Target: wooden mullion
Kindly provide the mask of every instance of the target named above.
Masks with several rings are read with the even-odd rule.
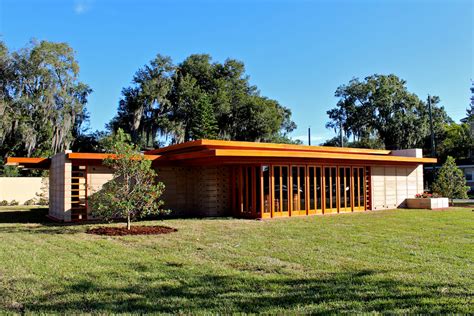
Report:
[[[261,164],[259,167],[259,172],[260,190],[260,217],[263,218],[264,214],[264,198],[265,200],[264,194],[264,190],[263,171],[263,167]]]

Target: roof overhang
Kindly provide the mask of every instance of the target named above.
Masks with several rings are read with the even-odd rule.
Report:
[[[376,164],[411,164],[435,163],[438,161],[434,158],[425,158],[397,155],[388,150],[367,149],[318,146],[310,146],[287,144],[282,144],[247,142],[214,140],[207,140],[203,139],[169,146],[146,152],[146,154],[157,154],[162,155],[154,161],[155,165],[166,164],[204,164],[221,163],[225,164],[246,163],[263,163],[267,162],[290,163],[318,163],[335,162],[339,163]]]
[[[35,169],[49,169],[50,165],[50,158],[38,157],[39,158],[23,157],[7,157],[5,163],[5,165],[10,166],[15,166],[20,168]]]
[[[230,141],[218,140],[211,140],[203,139],[201,140],[191,141],[152,150],[145,152],[145,154],[159,154],[163,155],[188,152],[192,152],[209,149],[247,150],[272,151],[283,151],[306,152],[321,152],[347,154],[345,153],[358,154],[383,155],[390,155],[392,151],[388,150],[354,148],[347,148],[324,146],[312,146],[288,144],[265,143],[257,142]]]
[[[75,152],[77,153],[69,153],[67,154],[67,158],[71,160],[92,160],[101,161],[105,159],[113,159],[117,158],[117,155],[113,154],[103,153],[81,153]],[[142,156],[147,160],[152,160],[152,161],[157,159],[161,156],[157,155],[150,155],[146,154]]]
[[[164,154],[155,160],[156,165],[176,162],[186,164],[195,162],[204,164],[215,163],[231,164],[242,163],[284,162],[289,163],[301,162],[308,163],[313,162],[322,163],[327,162],[373,164],[393,164],[398,165],[402,164],[411,165],[416,164],[435,163],[438,161],[434,158],[426,158],[386,155],[363,154],[353,153],[336,153],[317,151],[312,152],[288,150],[283,151],[279,150],[257,150],[249,149],[245,150],[237,149],[205,149],[201,150],[170,154]]]

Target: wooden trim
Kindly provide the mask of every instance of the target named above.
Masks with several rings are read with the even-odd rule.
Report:
[[[392,162],[419,163],[435,163],[437,160],[433,158],[422,158],[399,156],[378,155],[360,154],[351,154],[319,152],[280,151],[247,150],[218,149],[214,150],[216,157],[257,157],[280,158],[316,158],[338,160],[348,160],[369,161]]]
[[[219,148],[228,149],[239,149],[246,150],[250,149],[261,150],[299,151],[314,151],[340,153],[363,153],[381,155],[388,155],[392,152],[388,150],[365,149],[359,148],[347,148],[324,146],[311,146],[287,144],[265,143],[251,142],[235,141],[213,140],[202,139],[169,146],[152,150],[145,152],[147,154],[169,153],[174,151],[197,150],[205,148],[210,149],[215,149]]]
[[[75,152],[77,153],[69,153],[67,154],[67,158],[73,160],[79,159],[90,160],[103,160],[109,158],[113,159],[117,157],[118,156],[114,154],[102,153],[81,153]],[[162,156],[156,155],[143,155],[144,158],[148,160],[152,160],[152,161],[160,158]]]
[[[264,210],[264,198],[265,200],[264,193],[264,186],[262,165],[259,165],[259,172],[260,190],[260,217],[263,218]]]

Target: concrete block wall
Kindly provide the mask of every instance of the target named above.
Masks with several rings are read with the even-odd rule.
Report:
[[[104,166],[87,166],[87,196],[89,197],[101,189],[104,184],[109,181],[113,179],[113,173],[111,169]],[[88,203],[88,218],[94,218],[90,215],[91,213],[91,208]]]
[[[32,199],[38,200],[38,195],[45,193],[47,198],[48,193],[43,191],[49,187],[48,178],[34,177],[0,177],[0,201],[6,200],[6,201],[10,202],[13,200],[18,201],[21,206],[26,201]]]
[[[406,199],[415,197],[416,193],[423,193],[423,168],[421,164],[416,166],[371,166],[371,173],[372,195],[372,210],[387,209],[392,209],[400,207],[406,207]]]
[[[51,163],[49,177],[49,215],[57,220],[66,221],[66,222],[71,220],[71,175],[72,165],[69,159],[66,158],[66,154],[71,151],[67,151],[65,152],[56,154],[51,159]]]
[[[165,203],[164,207],[173,210],[173,215],[202,216],[219,216],[229,214],[230,188],[230,168],[225,166],[215,166],[211,167],[160,167],[156,169],[158,176],[158,180],[165,183],[165,191],[162,197]]]

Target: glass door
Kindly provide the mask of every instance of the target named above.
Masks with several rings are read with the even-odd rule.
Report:
[[[339,167],[339,212],[351,212],[352,210],[351,187],[352,189],[351,180],[351,167]]]
[[[284,216],[288,216],[289,206],[289,166],[278,166],[274,165],[272,168],[272,184],[273,189],[272,200],[272,217]]]
[[[306,215],[307,204],[306,193],[307,195],[306,184],[306,166],[291,166],[291,184],[292,182],[291,189],[291,215]]]
[[[364,211],[365,209],[365,200],[366,202],[365,193],[365,175],[364,168],[362,167],[353,167],[352,169],[353,175],[354,197],[353,207],[354,211]]]
[[[325,197],[324,198],[324,214],[331,213],[337,213],[338,209],[337,204],[338,199],[337,182],[337,167],[324,167],[324,189],[325,187],[324,193]]]
[[[308,214],[313,214],[322,213],[322,185],[321,187],[322,180],[322,176],[321,167],[317,166],[308,166],[308,197],[309,201]]]

